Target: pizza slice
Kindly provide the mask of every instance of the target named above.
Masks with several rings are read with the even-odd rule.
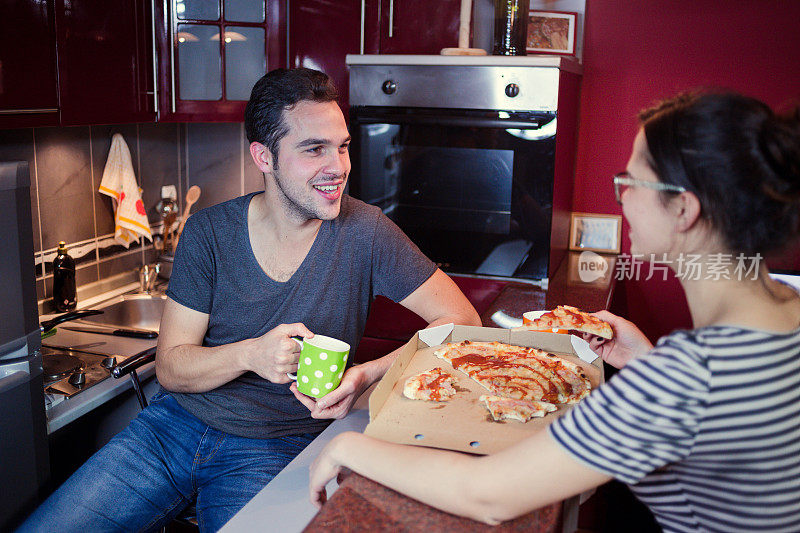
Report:
[[[408,398],[413,400],[434,401],[447,401],[457,392],[454,387],[456,380],[453,376],[438,367],[432,369],[408,378],[404,386],[403,395]]]
[[[545,401],[551,403],[576,403],[591,392],[591,384],[583,369],[576,364],[539,349],[509,345],[497,342],[476,342],[464,341],[460,343],[448,343],[433,353],[437,356],[448,361],[454,369],[464,373],[487,390],[496,395],[521,400]]]
[[[613,330],[610,324],[590,314],[571,306],[561,305],[534,320],[529,324],[513,328],[515,330],[540,330],[561,329],[574,330],[587,333],[608,339],[613,338]]]
[[[500,421],[506,419],[517,420],[521,422],[526,422],[534,417],[542,417],[549,413],[557,410],[557,406],[546,402],[513,399],[492,395],[482,395],[479,399],[488,410],[495,421]]]
[[[539,368],[548,375],[558,389],[560,394],[559,403],[577,403],[591,392],[591,383],[584,369],[579,365],[548,352],[533,348],[529,359],[522,359],[521,363],[535,368]],[[530,359],[536,360],[534,364]]]

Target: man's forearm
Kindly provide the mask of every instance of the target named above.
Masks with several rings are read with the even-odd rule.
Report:
[[[245,364],[242,355],[246,353],[252,340],[248,339],[243,341],[216,347],[206,347],[194,345],[180,345],[167,349],[159,348],[156,358],[156,370],[159,383],[168,390],[179,392],[204,392],[218,387],[236,378],[248,370]]]

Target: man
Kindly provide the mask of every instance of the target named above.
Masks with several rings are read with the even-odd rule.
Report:
[[[434,266],[380,210],[342,194],[350,171],[348,148],[350,138],[329,77],[310,69],[273,70],[256,83],[244,117],[252,158],[265,177],[265,191],[244,196],[198,212],[187,222],[177,252],[160,331],[156,367],[161,389],[140,416],[91,459],[36,511],[22,529],[57,523],[61,529],[153,529],[170,520],[195,498],[200,530],[218,530],[331,421],[346,415],[356,398],[387,371],[397,353],[347,369],[339,387],[318,401],[300,394],[286,373],[297,370],[298,345],[291,337],[324,334],[344,340],[355,349],[363,331],[372,297],[385,294],[423,317],[431,325],[451,322],[479,325],[477,313],[451,280]]]

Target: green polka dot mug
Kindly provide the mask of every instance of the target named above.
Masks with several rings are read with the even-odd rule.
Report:
[[[338,339],[322,335],[315,335],[311,338],[293,338],[302,347],[296,374],[286,374],[292,379],[296,380],[298,390],[305,395],[319,399],[338,387],[342,378],[350,349],[350,345]]]

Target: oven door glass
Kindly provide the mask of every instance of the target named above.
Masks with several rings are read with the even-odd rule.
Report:
[[[547,277],[553,189],[555,140],[555,118],[552,114],[512,113],[437,109],[357,108],[351,109],[352,154],[353,168],[349,191],[352,196],[380,207],[426,254],[446,271],[542,279]]]

